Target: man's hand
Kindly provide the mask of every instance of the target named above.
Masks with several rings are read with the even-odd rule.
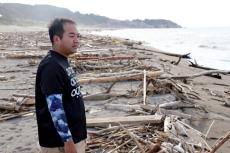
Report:
[[[71,140],[70,141],[64,142],[64,149],[65,153],[77,153],[77,150],[76,150],[74,142]]]

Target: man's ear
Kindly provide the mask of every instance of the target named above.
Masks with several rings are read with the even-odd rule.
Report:
[[[54,35],[53,38],[53,42],[55,43],[59,41],[60,41],[60,37],[56,35]]]

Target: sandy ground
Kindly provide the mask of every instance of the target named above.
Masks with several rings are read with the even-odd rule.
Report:
[[[183,87],[200,97],[200,99],[194,99],[194,103],[195,103],[205,108],[207,112],[194,109],[182,109],[184,113],[190,114],[197,118],[202,117],[205,119],[194,120],[189,123],[200,132],[206,133],[213,120],[215,121],[208,135],[208,142],[211,147],[214,144],[216,140],[230,130],[230,107],[227,107],[223,104],[230,101],[230,75],[221,75],[222,79],[217,79],[207,76],[203,76],[192,79],[188,85]],[[37,152],[37,134],[36,119],[33,114],[28,114],[30,115],[18,118],[0,122],[0,153],[9,153],[13,152],[28,153]],[[0,62],[0,76],[4,76],[9,79],[6,81],[0,81],[0,98],[10,98],[14,93],[34,95],[34,86],[37,64],[33,65],[30,64],[31,59],[10,59],[1,57]],[[42,51],[35,46],[36,40],[40,43],[48,43],[47,34],[46,32],[28,34],[27,31],[44,31],[44,28],[39,28],[35,27],[31,29],[18,27],[4,27],[0,26],[0,56],[2,52],[23,51],[47,52],[47,50]],[[173,61],[177,61],[178,58],[165,55],[158,53],[148,52],[129,49],[129,53],[138,55],[151,57],[152,59],[141,61],[146,64],[153,65],[157,68],[174,75],[191,75],[205,70],[190,67],[188,66],[189,62],[183,59],[182,60],[179,65],[174,65],[169,62]],[[100,104],[100,102],[86,101],[87,117],[92,117],[126,115],[124,113],[117,111],[112,112],[104,110]],[[136,90],[138,83],[134,81],[127,83],[118,83],[113,87],[111,92],[116,93],[127,93],[128,90]],[[92,85],[83,85],[83,93],[93,94],[94,93],[103,92],[110,84],[92,84]],[[116,43],[114,44],[106,44],[94,43],[98,45],[94,48],[119,48],[124,46]],[[218,152],[228,153],[230,149],[230,141],[227,141]],[[135,104],[141,101],[141,98],[129,99],[128,104]],[[86,39],[82,40],[82,43],[89,43],[94,41],[97,37],[87,40],[87,36]],[[124,98],[117,99],[115,103],[123,103],[128,101]],[[41,59],[33,59],[35,63],[39,63]],[[148,97],[148,102],[151,103],[152,96]],[[93,109],[89,109],[93,106],[97,106]],[[24,35],[22,31],[26,31]],[[25,45],[21,45],[23,41]],[[10,37],[5,38],[6,35]],[[78,76],[81,77],[82,73]],[[7,33],[11,31],[12,33]]]

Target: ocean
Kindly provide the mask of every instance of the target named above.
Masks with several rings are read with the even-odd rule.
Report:
[[[191,61],[195,61],[200,65],[204,66],[218,69],[223,70],[230,70],[230,27],[225,27],[221,28],[179,28],[157,29],[131,29],[109,30],[91,32],[94,34],[106,36],[113,36],[122,38],[126,38],[138,41],[144,41],[146,45],[154,47],[167,52],[178,53],[183,54],[190,53]]]

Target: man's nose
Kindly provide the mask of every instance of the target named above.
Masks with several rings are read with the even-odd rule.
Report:
[[[74,42],[76,43],[79,42],[79,39],[76,35],[74,38]]]

